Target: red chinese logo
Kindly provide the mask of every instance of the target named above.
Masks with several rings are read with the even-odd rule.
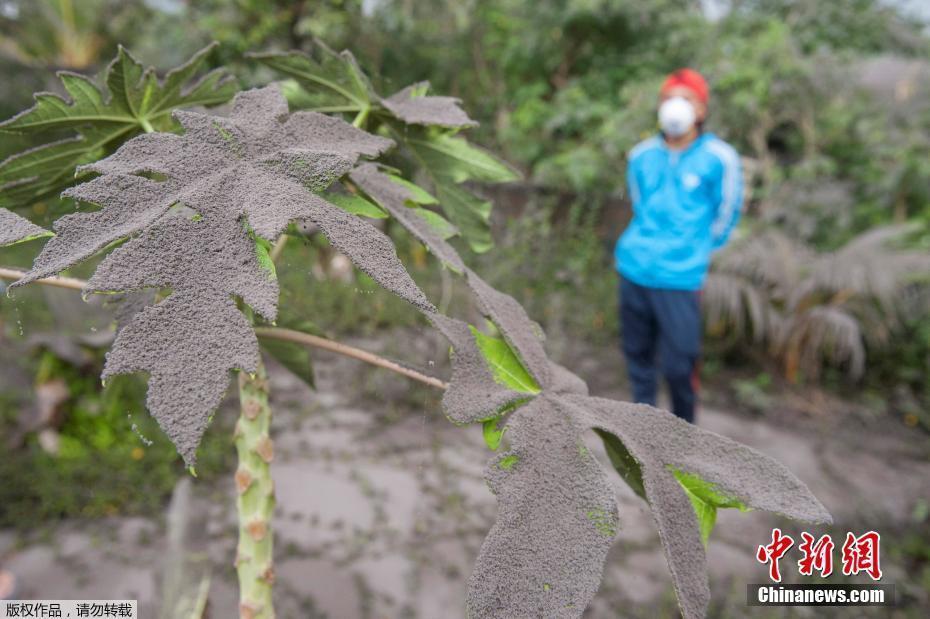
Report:
[[[858,537],[851,532],[847,533],[846,540],[842,548],[842,571],[844,575],[855,575],[862,571],[866,572],[873,580],[880,580],[882,576],[880,565],[879,549],[880,535],[874,531],[870,531]]]
[[[882,578],[879,553],[880,535],[874,531],[870,531],[858,537],[851,532],[847,533],[842,549],[842,573],[847,576],[856,575],[863,571],[876,581]],[[833,554],[835,545],[829,533],[818,538],[803,531],[798,549],[802,556],[797,562],[799,574],[810,577],[816,570],[823,579],[834,573]],[[794,540],[791,536],[783,534],[779,528],[773,528],[770,544],[758,546],[756,556],[760,563],[769,565],[769,576],[772,581],[781,582],[781,574],[779,562],[794,545]]]
[[[781,582],[781,576],[778,561],[782,558],[793,545],[795,541],[789,536],[784,536],[779,528],[774,528],[772,534],[772,542],[765,546],[758,546],[756,558],[762,564],[769,563],[770,579],[775,582]]]

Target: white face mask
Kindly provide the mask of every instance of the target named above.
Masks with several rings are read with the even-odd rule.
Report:
[[[683,136],[693,127],[696,120],[696,112],[694,106],[686,99],[682,97],[672,97],[662,103],[659,108],[658,113],[659,124],[663,132],[670,137],[675,138]]]

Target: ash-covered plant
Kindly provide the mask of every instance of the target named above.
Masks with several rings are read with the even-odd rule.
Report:
[[[827,511],[783,465],[751,449],[650,407],[591,397],[583,380],[547,358],[541,330],[513,298],[489,286],[446,240],[450,226],[428,207],[438,202],[454,221],[453,207],[436,181],[437,198],[373,160],[384,157],[397,143],[364,130],[373,113],[394,118],[371,123],[393,136],[384,123],[410,122],[444,142],[461,140],[446,132],[452,117],[460,128],[473,124],[452,99],[426,97],[419,88],[359,110],[353,123],[316,111],[291,111],[277,85],[237,94],[228,117],[180,110],[171,114],[184,133],[145,133],[127,141],[111,155],[80,168],[80,173],[100,175],[65,191],[67,197],[100,206],[99,210],[64,216],[55,223],[55,233],[18,286],[55,274],[110,248],[85,289],[85,293],[156,292],[125,320],[108,355],[103,375],[137,372],[149,374],[148,407],[189,465],[193,464],[200,439],[227,388],[230,370],[238,370],[242,415],[235,429],[241,464],[234,479],[239,493],[240,543],[236,562],[240,577],[241,617],[272,617],[271,521],[273,491],[267,468],[274,455],[268,431],[267,386],[250,312],[273,322],[278,310],[278,285],[268,247],[295,222],[315,223],[336,247],[379,284],[410,303],[452,343],[452,376],[443,399],[444,412],[454,424],[482,424],[489,447],[498,452],[487,465],[487,479],[500,504],[499,516],[482,547],[469,582],[466,604],[469,617],[580,617],[598,589],[606,556],[620,524],[617,504],[604,471],[586,445],[586,436],[599,435],[617,472],[652,508],[685,618],[704,617],[709,599],[704,546],[718,508],[762,509],[811,522],[830,522]],[[355,213],[391,216],[434,254],[444,267],[462,276],[493,329],[490,333],[439,312],[402,266],[390,239]]]
[[[913,226],[898,225],[878,228],[860,234],[835,251],[821,253],[772,229],[766,229],[736,241],[716,258],[702,298],[710,331],[765,344],[781,365],[785,376],[794,382],[802,375],[815,380],[828,365],[842,368],[851,379],[858,380],[865,373],[868,353],[887,347],[893,333],[910,319],[920,317],[906,314],[917,310],[926,314],[926,308],[912,308],[899,300],[910,291],[930,286],[930,258],[925,251],[902,244],[913,230]]]
[[[492,183],[517,180],[518,176],[514,170],[489,153],[469,143],[458,130],[478,125],[459,107],[457,98],[442,96],[429,96],[429,82],[412,84],[387,97],[378,94],[350,51],[334,52],[318,41],[310,53],[297,51],[256,53],[249,55],[292,80],[283,84],[285,92],[293,107],[330,113],[351,114],[371,130],[390,136],[398,145],[398,152],[392,153],[388,161],[402,169],[416,172],[416,179],[423,178],[435,195],[439,207],[474,251],[483,253],[492,247],[489,222],[492,205],[467,186],[468,181]]]

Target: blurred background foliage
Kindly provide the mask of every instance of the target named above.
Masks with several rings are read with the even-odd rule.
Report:
[[[734,144],[743,156],[747,177],[747,212],[730,247],[717,257],[704,297],[708,334],[705,369],[748,408],[764,409],[781,387],[842,392],[903,423],[930,429],[930,296],[927,291],[930,249],[930,32],[919,4],[886,0],[429,0],[0,0],[0,116],[7,117],[30,105],[33,91],[58,89],[55,70],[100,72],[123,43],[143,62],[163,69],[178,65],[212,40],[220,42],[209,63],[230,68],[244,87],[276,78],[244,52],[312,48],[317,37],[333,49],[351,49],[379,92],[389,93],[418,80],[430,80],[434,93],[456,95],[480,125],[470,138],[503,156],[524,172],[524,181],[501,187],[476,187],[495,200],[495,249],[471,260],[492,283],[516,295],[548,330],[553,344],[579,342],[612,345],[618,335],[612,246],[629,215],[624,176],[626,151],[655,130],[656,93],[664,74],[685,64],[701,70],[713,84],[709,128]],[[367,281],[319,269],[313,276],[333,294],[310,294],[298,285],[292,302],[329,335],[355,334],[409,322],[409,314]],[[67,439],[102,431],[108,414],[116,416],[130,450],[141,443],[123,419],[127,407],[142,411],[138,394],[91,388],[93,367],[79,371],[60,359],[55,371],[68,383],[71,417],[58,431]],[[53,316],[40,325],[48,297],[37,293],[0,307],[4,341],[24,348],[29,335],[39,329],[63,332]],[[415,242],[401,242],[400,253],[420,274],[442,287],[443,280]],[[21,357],[16,364],[31,377],[48,371],[46,350]],[[327,248],[293,243],[284,257],[285,266],[327,252]],[[0,251],[0,264],[23,267],[37,248],[29,246]],[[19,457],[49,458],[34,431],[17,453]],[[77,456],[62,442],[57,457],[96,458],[100,439],[89,440]],[[42,202],[25,214],[43,226],[61,206]],[[359,288],[373,295],[374,311],[352,301]],[[27,406],[20,396],[5,395],[4,412]],[[88,509],[81,507],[48,506],[55,514]],[[168,447],[155,429],[147,431],[159,446]],[[620,376],[619,353],[616,367],[602,369]],[[1,507],[0,525],[12,515]]]

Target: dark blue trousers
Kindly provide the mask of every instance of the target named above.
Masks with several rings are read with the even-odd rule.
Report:
[[[701,347],[701,322],[698,291],[647,288],[623,278],[620,287],[620,312],[622,349],[626,360],[634,401],[655,406],[657,390],[657,359],[670,391],[673,413],[686,421],[694,422],[697,382],[696,369]]]

